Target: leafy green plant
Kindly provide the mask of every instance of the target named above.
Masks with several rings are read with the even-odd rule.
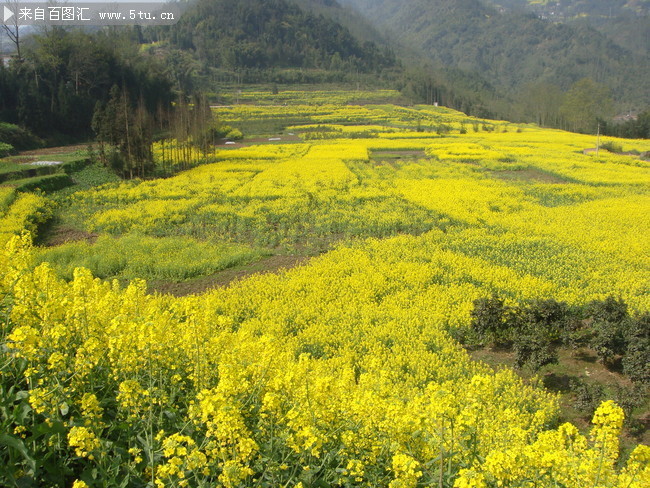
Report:
[[[650,385],[650,313],[645,313],[631,324],[628,330],[627,339],[627,348],[622,361],[624,373],[633,381],[643,385]]]
[[[518,368],[529,367],[533,372],[538,370],[545,365],[558,363],[557,347],[545,336],[543,332],[529,328],[526,332],[519,332],[514,341],[514,348],[516,355],[515,363]]]
[[[15,185],[17,191],[29,192],[30,191],[41,191],[47,193],[63,189],[73,184],[72,178],[67,173],[63,173],[59,174],[55,174],[34,177],[21,180],[11,181],[11,185]]]
[[[16,125],[4,122],[0,122],[0,142],[8,144],[19,150],[24,150],[36,148],[43,146],[43,141],[27,130]]]
[[[509,321],[510,315],[510,309],[505,304],[504,300],[495,295],[490,298],[481,298],[474,301],[474,308],[471,313],[472,320],[471,325],[472,329],[484,340],[499,344],[505,344],[511,341],[510,327],[511,325]]]
[[[566,303],[557,301],[553,299],[538,299],[530,302],[517,309],[517,316],[521,327],[528,328],[537,331],[541,338],[549,342],[559,341],[565,334],[570,316],[570,312]]]
[[[574,393],[575,397],[573,404],[574,407],[581,412],[584,417],[591,417],[600,403],[604,398],[604,389],[598,384],[590,384],[577,378],[572,380],[571,388]]]
[[[611,141],[609,141],[604,143],[600,146],[601,148],[613,153],[621,153],[623,152],[623,148],[621,144]]]
[[[628,317],[627,306],[622,299],[610,296],[601,301],[594,301],[589,304],[587,308],[593,321],[592,326],[594,335],[591,341],[591,345],[605,365],[609,367],[614,366],[618,357],[624,354],[627,346],[625,335]]]
[[[0,158],[2,158],[8,156],[12,154],[15,154],[16,151],[12,145],[0,142]]]

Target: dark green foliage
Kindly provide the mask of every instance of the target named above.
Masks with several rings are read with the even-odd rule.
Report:
[[[631,380],[640,384],[650,386],[650,313],[645,313],[631,324],[628,330],[627,343],[627,348],[622,363],[624,372]]]
[[[514,349],[516,353],[516,365],[520,368],[525,366],[535,371],[547,364],[558,363],[557,346],[560,339],[564,336],[569,320],[569,310],[566,304],[552,299],[537,299],[514,309],[512,313],[512,335],[514,339]]]
[[[135,108],[126,89],[115,85],[111,88],[109,100],[104,104],[98,103],[95,109],[92,121],[92,126],[100,143],[100,158],[104,164],[110,167],[118,174],[124,177],[144,176],[152,170],[154,165],[151,150],[152,139],[151,120],[142,98]]]
[[[497,296],[489,298],[481,298],[474,301],[474,308],[471,313],[472,320],[471,327],[481,339],[500,344],[510,342],[510,335],[511,324],[509,320],[510,311],[502,299]]]
[[[635,413],[639,407],[643,407],[647,403],[648,387],[648,383],[635,383],[632,387],[622,386],[617,386],[612,396],[616,403],[623,408],[625,416],[624,424],[632,435],[641,435],[647,431],[643,418],[639,418]]]
[[[622,153],[623,151],[622,145],[611,141],[601,144],[600,148],[608,151],[614,153]]]
[[[2,158],[16,153],[15,149],[12,145],[1,142],[0,143],[0,158]]]
[[[519,308],[517,314],[521,328],[534,330],[539,334],[544,337],[547,342],[552,342],[559,341],[565,336],[571,316],[570,311],[566,303],[557,301],[553,299],[538,299],[530,302]]]
[[[561,345],[576,347],[588,346],[595,350],[596,354],[607,367],[612,368],[622,365],[624,373],[633,381],[639,384],[650,384],[650,314],[646,313],[635,320],[629,316],[627,306],[623,300],[612,296],[592,302],[582,311],[571,310],[566,303],[550,299],[538,299],[513,307],[506,306],[504,300],[497,296],[475,300],[472,312],[471,333],[455,333],[458,340],[464,343],[485,342],[500,345],[512,345],[516,355],[516,364],[518,368],[526,367],[535,371],[547,364],[557,363],[558,359],[557,348]]]
[[[590,303],[587,307],[587,314],[597,322],[601,322],[622,323],[628,316],[628,308],[624,301],[620,298],[610,296],[603,300],[597,300]]]
[[[73,184],[72,178],[67,173],[62,173],[56,174],[35,177],[22,180],[11,181],[11,183],[16,186],[16,190],[26,192],[35,191],[39,190],[46,193],[60,190]]]
[[[360,70],[373,72],[395,64],[394,56],[388,51],[383,51],[371,42],[360,43],[349,31],[338,23],[323,16],[306,12],[293,3],[283,0],[243,0],[236,2],[221,0],[201,0],[188,10],[177,25],[156,30],[156,36],[167,40],[177,49],[194,51],[199,60],[208,66],[233,69],[250,68],[260,68],[264,69],[293,67],[318,68],[336,71]]]
[[[604,321],[594,323],[595,335],[591,342],[591,347],[595,350],[598,357],[608,366],[613,366],[617,357],[625,352],[625,348],[626,344],[623,330],[620,324]]]
[[[553,364],[558,362],[557,347],[550,341],[545,336],[543,332],[529,329],[525,331],[520,331],[515,335],[514,344],[514,348],[516,355],[515,363],[518,368],[527,367],[533,371],[537,371],[542,367],[548,364]]]
[[[620,137],[638,139],[643,138],[650,139],[650,109],[648,109],[638,115],[635,120],[630,120],[620,124],[608,123],[601,126],[604,134]]]
[[[564,337],[571,321],[571,314],[566,304],[551,299],[543,300],[535,300],[517,307],[510,308],[505,305],[504,300],[497,296],[475,300],[471,314],[472,318],[471,328],[480,340],[502,345],[513,343],[517,356],[516,362],[519,368],[526,365],[535,370],[546,364],[557,362],[557,355],[556,350],[558,342]]]
[[[577,409],[586,417],[591,418],[596,409],[604,399],[604,392],[603,387],[598,384],[590,384],[576,378],[571,383],[571,389],[575,395],[574,406]]]
[[[627,345],[626,338],[626,323],[628,318],[627,305],[620,299],[610,296],[604,300],[591,302],[587,308],[590,317],[593,321],[592,327],[594,335],[591,341],[591,346],[596,352],[599,358],[608,366],[613,366],[617,357],[624,354]]]
[[[171,84],[163,70],[163,66],[155,56],[139,53],[135,39],[130,38],[133,31],[126,28],[121,30],[102,30],[92,34],[85,32],[54,27],[41,34],[32,35],[23,50],[23,61],[12,63],[11,68],[0,70],[0,116],[17,123],[42,137],[54,140],[70,142],[92,137],[91,122],[96,104],[109,102],[111,86],[117,85],[130,94],[132,107],[141,99],[149,113],[154,113],[160,105],[168,106],[172,99]],[[19,134],[22,146],[35,145],[38,141],[25,134]]]
[[[16,125],[7,123],[0,122],[0,143],[8,144],[19,150],[26,150],[43,146],[43,141],[36,137],[31,132]]]

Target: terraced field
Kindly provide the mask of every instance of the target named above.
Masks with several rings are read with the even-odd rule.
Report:
[[[78,486],[266,486],[643,487],[650,483],[650,448],[640,443],[618,458],[623,409],[609,400],[598,407],[589,433],[561,421],[558,396],[507,368],[496,370],[474,359],[458,341],[470,331],[476,300],[495,295],[511,306],[552,298],[576,309],[612,295],[625,301],[634,319],[650,310],[650,163],[633,154],[582,153],[596,144],[595,137],[497,121],[475,119],[442,107],[389,105],[367,95],[364,105],[349,104],[351,93],[293,94],[244,94],[245,104],[215,109],[220,119],[252,136],[238,144],[221,146],[193,161],[157,161],[165,166],[184,163],[194,167],[165,179],[123,181],[46,196],[0,189],[2,240],[9,243],[1,261],[6,365],[2,371],[5,436],[16,479],[28,477],[46,485]],[[30,235],[11,238],[23,228],[35,233],[54,215],[54,225],[92,238],[46,247],[33,245]],[[300,266],[286,271],[245,276],[269,259]],[[153,280],[159,290],[203,291],[182,298],[153,292],[141,278]],[[649,141],[617,140],[626,152],[649,152]],[[228,286],[218,286],[225,271],[239,278]]]

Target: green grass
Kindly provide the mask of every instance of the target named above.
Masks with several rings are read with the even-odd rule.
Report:
[[[8,187],[12,187],[21,192],[32,191],[41,191],[48,193],[60,190],[73,184],[73,182],[69,175],[65,173],[55,173],[55,174],[39,176],[17,180],[8,180],[1,185]]]
[[[82,267],[90,269],[96,277],[106,279],[119,278],[128,280],[139,278],[150,280],[182,281],[211,274],[227,268],[248,263],[261,258],[264,254],[260,250],[240,244],[206,242],[184,237],[166,237],[158,238],[131,234],[127,236],[117,238],[102,236],[93,244],[84,241],[67,243],[57,247],[42,249],[39,254],[39,261],[52,263],[58,274],[66,279],[72,279],[75,268]]]
[[[78,191],[88,190],[101,185],[120,181],[119,177],[109,169],[98,163],[93,163],[81,169],[70,174],[74,182],[74,185],[55,192],[52,196],[56,201],[61,201],[70,195]]]
[[[2,158],[0,161],[0,174],[13,173],[35,168],[36,167],[27,166],[12,161],[13,158]]]

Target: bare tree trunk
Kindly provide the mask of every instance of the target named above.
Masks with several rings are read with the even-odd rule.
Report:
[[[133,179],[133,173],[132,154],[131,147],[129,122],[127,96],[126,89],[124,89],[123,94],[123,105],[124,113],[125,129],[127,148],[127,154],[128,158],[127,163],[129,168],[130,178]]]
[[[8,0],[4,2],[6,6],[10,8],[15,15],[10,19],[11,25],[2,24],[2,27],[11,41],[14,43],[16,50],[16,58],[18,62],[22,62],[21,47],[20,32],[18,22],[19,15],[18,8],[18,0]]]

